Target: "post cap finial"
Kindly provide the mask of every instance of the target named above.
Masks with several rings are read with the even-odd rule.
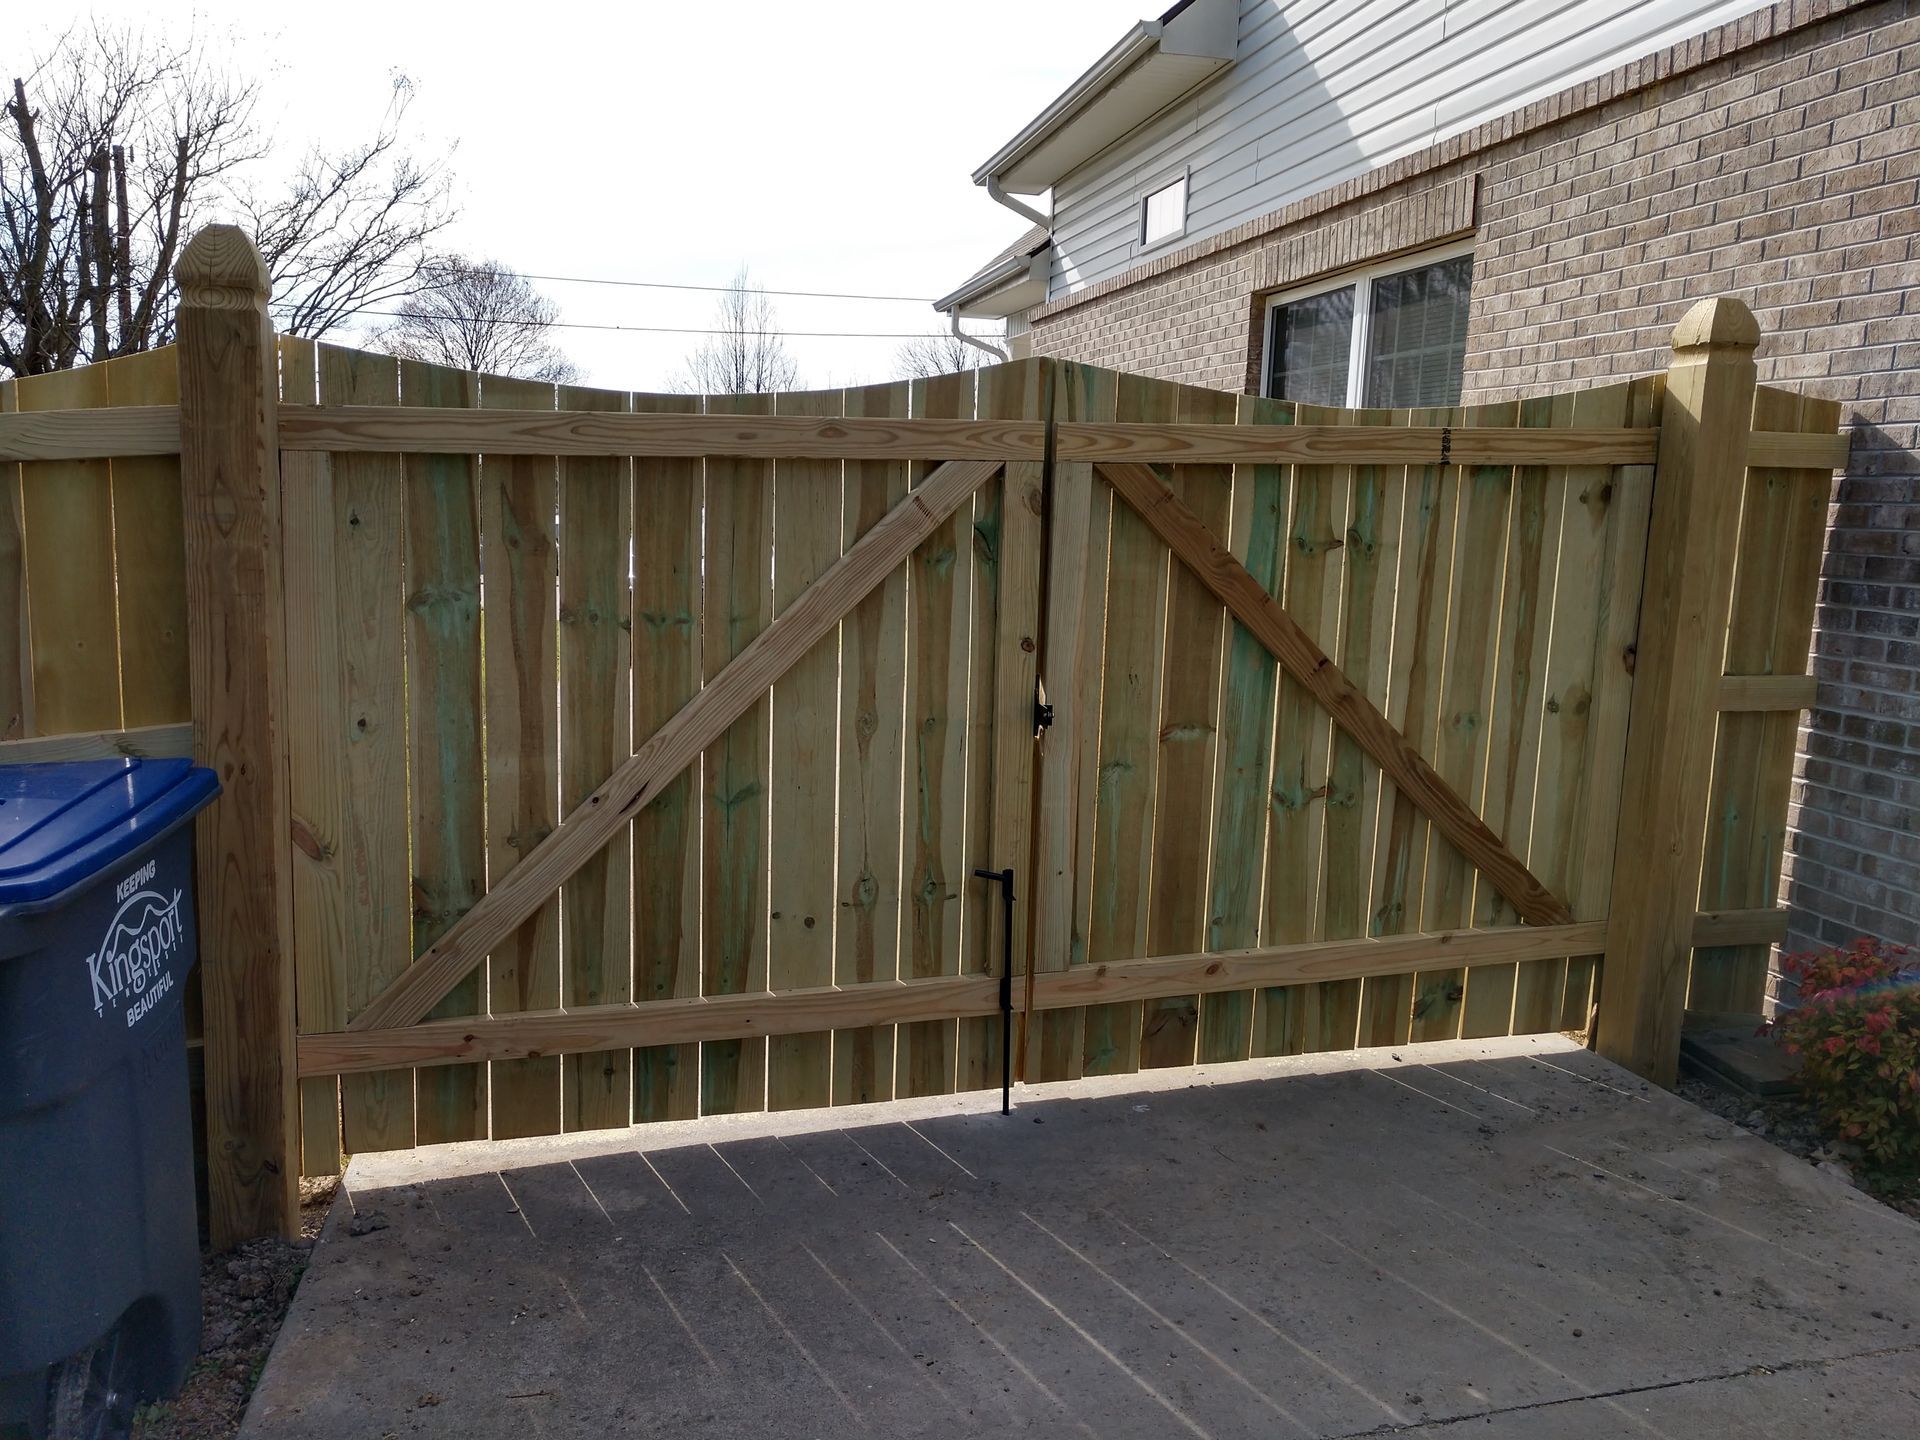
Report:
[[[1701,300],[1691,307],[1676,326],[1672,336],[1672,347],[1676,352],[1728,348],[1754,349],[1761,339],[1760,326],[1747,305],[1735,296],[1723,295]]]
[[[173,270],[184,305],[217,309],[263,309],[270,292],[270,276],[252,238],[239,226],[213,223],[200,229],[186,246]]]

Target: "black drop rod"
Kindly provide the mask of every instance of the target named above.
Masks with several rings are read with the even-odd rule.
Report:
[[[1013,868],[999,870],[977,869],[972,873],[978,878],[996,881],[1000,885],[1003,910],[1003,963],[999,994],[1002,1023],[1003,1115],[1011,1115],[1012,1043],[1013,926],[1015,897]]]

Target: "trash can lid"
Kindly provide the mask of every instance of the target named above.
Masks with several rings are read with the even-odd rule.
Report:
[[[0,906],[38,901],[60,894],[194,814],[219,792],[214,773],[183,758],[123,758],[106,760],[0,766]]]

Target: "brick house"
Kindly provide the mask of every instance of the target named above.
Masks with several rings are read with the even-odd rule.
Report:
[[[1129,34],[973,177],[1037,227],[939,304],[954,317],[1005,317],[1012,348],[1199,384],[1335,405],[1468,405],[1655,370],[1665,365],[1670,330],[1693,298],[1737,293],[1761,320],[1760,378],[1842,401],[1852,418],[1853,462],[1835,489],[1813,660],[1820,698],[1802,734],[1785,840],[1791,949],[1866,934],[1920,943],[1920,195],[1920,15],[1913,0],[1792,0],[1767,6],[1652,0],[1460,4],[1460,0],[1188,0]]]

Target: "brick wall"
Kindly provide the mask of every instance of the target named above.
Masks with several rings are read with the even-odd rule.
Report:
[[[1477,240],[1464,399],[1471,403],[1653,370],[1665,365],[1670,330],[1691,301],[1709,293],[1736,293],[1752,306],[1765,332],[1759,378],[1845,402],[1854,431],[1854,463],[1836,488],[1813,660],[1821,691],[1796,766],[1786,886],[1796,948],[1864,933],[1920,943],[1920,390],[1920,0],[1859,4],[1783,3],[1159,262],[1138,282],[1122,277],[1033,312],[1033,350],[1215,387],[1243,389],[1258,372],[1260,293],[1365,260],[1430,243],[1461,222]]]

